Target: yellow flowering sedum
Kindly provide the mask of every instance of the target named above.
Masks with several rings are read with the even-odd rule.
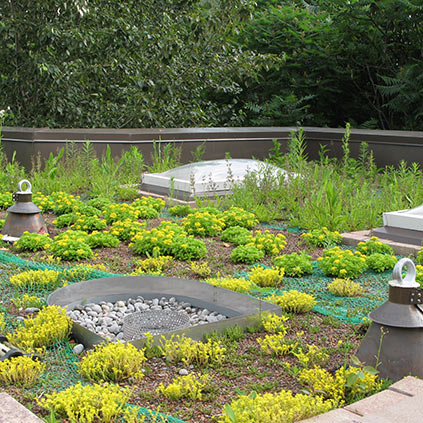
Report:
[[[210,378],[208,374],[201,375],[197,377],[194,373],[186,376],[180,376],[173,379],[171,384],[166,387],[162,382],[156,390],[157,393],[160,393],[166,397],[174,400],[178,400],[184,398],[195,400],[202,400],[203,396],[202,394],[207,388],[208,383]]]
[[[143,350],[138,350],[130,343],[119,343],[111,343],[98,345],[83,358],[79,364],[80,372],[83,377],[89,380],[99,382],[119,382],[129,378],[140,379],[144,376],[143,369],[146,359]]]
[[[315,297],[312,295],[300,292],[296,290],[285,291],[282,295],[276,295],[273,293],[270,297],[266,298],[267,301],[280,306],[283,309],[288,312],[297,313],[304,313],[310,311],[316,305]]]
[[[251,280],[241,279],[229,277],[225,278],[226,277],[218,277],[216,278],[212,278],[206,279],[206,283],[223,288],[242,293],[247,292],[253,288],[254,288],[254,284]]]
[[[223,411],[223,416],[219,419],[219,423],[232,423],[233,421],[245,423],[292,423],[319,414],[324,413],[334,408],[336,405],[333,401],[302,394],[293,395],[291,391],[282,390],[278,393],[267,393],[260,395],[255,394],[249,395],[241,395],[229,405],[227,404]],[[235,421],[229,416],[235,416]]]
[[[363,294],[363,288],[359,284],[354,282],[349,279],[345,279],[337,278],[332,281],[327,287],[330,292],[334,295],[339,296],[350,297],[359,296]]]
[[[115,422],[121,415],[125,405],[131,395],[130,390],[117,385],[109,384],[100,385],[96,384],[83,386],[79,383],[63,391],[46,395],[43,399],[38,402],[41,407],[49,411],[53,411],[58,416],[69,419],[71,423],[92,423],[96,422],[109,423]]]
[[[66,315],[65,310],[58,306],[48,306],[41,310],[35,318],[29,319],[25,319],[24,325],[20,327],[13,333],[8,335],[9,341],[14,344],[27,351],[33,351],[34,349],[48,347],[68,338],[71,330],[72,324],[71,320]]]
[[[60,286],[62,286],[62,282],[59,278],[59,272],[51,270],[30,270],[10,277],[10,283],[18,288],[25,289],[32,289],[32,288],[53,290]]]
[[[249,279],[255,284],[261,287],[275,287],[281,283],[284,273],[284,269],[272,268],[265,268],[261,266],[255,266],[252,270],[249,275]]]
[[[282,333],[285,335],[287,331],[287,329],[284,324],[288,319],[288,317],[286,316],[279,316],[273,313],[265,313],[267,314],[263,314],[261,320],[264,328],[266,332],[271,333]]]
[[[39,377],[44,371],[46,367],[40,360],[34,360],[30,357],[26,356],[18,356],[0,362],[0,381],[6,384],[12,384],[16,386],[26,387],[31,386],[37,381]]]

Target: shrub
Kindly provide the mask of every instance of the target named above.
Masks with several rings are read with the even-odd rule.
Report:
[[[273,294],[269,297],[266,300],[281,307],[284,311],[288,312],[297,313],[304,313],[309,311],[316,305],[315,297],[312,295],[300,292],[296,290],[285,291],[282,295],[277,295]]]
[[[104,232],[93,231],[89,236],[86,242],[91,248],[96,248],[115,247],[119,246],[120,242],[118,238],[110,233]]]
[[[141,223],[135,220],[127,219],[122,221],[118,220],[112,223],[110,230],[110,233],[115,236],[122,241],[127,241],[133,238],[136,234],[145,229],[145,223]]]
[[[22,289],[42,289],[53,290],[63,285],[63,283],[59,276],[60,276],[59,272],[52,270],[30,270],[14,275],[10,277],[10,283],[16,287]]]
[[[224,223],[226,227],[236,226],[240,226],[245,228],[250,229],[257,225],[259,223],[256,217],[253,213],[248,212],[241,208],[237,207],[231,207],[230,209],[223,212],[223,217]]]
[[[358,251],[365,255],[370,255],[375,253],[379,253],[393,255],[394,253],[393,249],[388,245],[379,241],[377,237],[373,236],[367,241],[358,243],[357,247],[357,251]]]
[[[341,279],[339,278],[334,280],[328,285],[328,289],[333,295],[347,297],[352,297],[359,296],[363,294],[363,289],[359,284],[354,282],[349,279]]]
[[[249,395],[242,394],[230,404],[226,404],[222,412],[223,414],[218,421],[220,423],[231,423],[235,422],[250,423],[272,423],[276,422],[291,423],[311,417],[318,414],[324,413],[334,408],[336,405],[332,400],[323,400],[322,397],[303,394],[299,394],[293,395],[291,391],[282,390],[278,393],[266,393],[259,395],[254,392]]]
[[[113,423],[119,418],[127,401],[129,400],[131,393],[128,388],[122,388],[118,385],[110,384],[95,384],[82,386],[80,382],[63,391],[48,394],[38,402],[41,407],[57,415],[68,419],[72,422],[97,423],[97,422],[108,423]]]
[[[23,308],[23,309],[31,307],[39,308],[40,309],[46,306],[46,301],[43,299],[35,296],[31,296],[26,293],[22,296],[16,297],[11,300],[15,306],[15,307],[19,308]],[[1,330],[0,328],[0,332],[1,334]]]
[[[91,232],[95,230],[98,231],[106,229],[107,226],[105,222],[98,217],[96,216],[88,216],[82,215],[72,224],[72,228],[76,230],[82,230],[86,232]]]
[[[24,320],[24,324],[17,329],[13,334],[8,335],[9,342],[18,346],[27,351],[32,351],[37,348],[48,347],[53,345],[68,338],[72,326],[72,322],[66,315],[65,310],[57,306],[47,306],[39,312],[35,318]]]
[[[187,205],[177,205],[175,206],[170,208],[169,210],[169,214],[172,216],[177,216],[182,217],[186,216],[194,210],[189,206]]]
[[[200,402],[203,398],[202,392],[207,390],[207,387],[209,382],[210,376],[206,374],[197,377],[193,374],[185,376],[180,376],[172,380],[172,383],[165,387],[163,383],[160,383],[159,387],[156,390],[157,393],[160,393],[166,397],[175,400],[179,400],[183,398],[194,400],[200,400]]]
[[[284,269],[284,275],[292,277],[300,277],[307,274],[311,274],[313,270],[311,256],[303,252],[299,253],[293,253],[284,255],[274,258],[273,264],[280,269]]]
[[[248,243],[251,237],[251,232],[247,229],[243,227],[239,226],[231,226],[223,231],[221,235],[220,240],[224,242],[229,242],[236,245],[243,245]]]
[[[120,382],[131,378],[140,379],[144,376],[143,369],[146,359],[143,350],[137,350],[131,343],[112,343],[96,345],[93,350],[89,351],[85,357],[83,357],[79,364],[79,371],[83,377],[90,381],[99,382]]]
[[[199,211],[195,211],[184,218],[181,223],[182,226],[187,233],[190,234],[202,237],[210,236],[214,236],[221,232],[225,225],[223,218],[219,215],[212,214],[207,211],[203,212]]]
[[[301,236],[308,245],[316,247],[328,247],[328,246],[341,243],[342,237],[338,231],[330,231],[325,226],[320,229],[315,229],[307,233],[303,233]]]
[[[226,349],[220,345],[218,341],[210,339],[206,342],[194,341],[184,335],[173,335],[167,340],[163,335],[158,348],[163,357],[169,362],[175,364],[182,361],[185,365],[195,364],[193,365],[206,366],[215,363],[219,364],[224,360]]]
[[[239,262],[249,264],[253,264],[264,258],[264,252],[253,245],[240,245],[233,250],[230,256],[231,260],[237,263]]]
[[[23,251],[34,251],[32,252],[48,249],[52,242],[52,239],[46,234],[30,233],[25,231],[20,238],[16,241],[14,245],[18,250]]]
[[[388,270],[392,270],[397,262],[397,258],[391,255],[379,253],[374,253],[366,257],[366,261],[368,268],[376,272],[382,272]]]
[[[199,259],[207,255],[207,249],[205,244],[203,241],[192,238],[185,236],[177,236],[173,241],[171,247],[171,254],[176,258],[183,261]]]
[[[40,376],[45,370],[46,366],[41,361],[32,359],[32,357],[24,356],[17,356],[0,362],[0,381],[4,383],[22,387],[28,387],[34,385],[38,380]]]
[[[234,291],[243,293],[247,292],[253,288],[255,284],[251,280],[241,279],[229,277],[218,277],[216,278],[208,278],[205,282],[210,284],[216,286]]]
[[[276,268],[265,268],[261,266],[255,266],[249,274],[249,279],[255,284],[261,287],[274,287],[278,286],[281,282],[284,274],[284,270]]]
[[[254,236],[251,236],[249,242],[245,245],[252,245],[256,246],[259,250],[263,251],[266,256],[272,256],[278,254],[281,250],[285,248],[286,244],[286,239],[284,235],[280,233],[276,235],[271,234],[269,230],[265,230],[265,232],[257,231],[254,232]]]
[[[319,257],[318,262],[319,266],[325,275],[333,276],[343,278],[353,278],[359,276],[367,268],[366,257],[358,251],[354,253],[350,250],[342,250],[337,246],[330,249],[325,250],[322,257]]]

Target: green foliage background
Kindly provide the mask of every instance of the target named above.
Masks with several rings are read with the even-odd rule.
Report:
[[[1,69],[0,86],[0,110],[10,107],[13,114],[5,123],[9,125],[63,127],[136,127],[302,125],[339,127],[350,121],[353,127],[423,130],[423,5],[417,0],[258,0],[140,0],[114,1],[88,0],[10,0],[0,2]]]

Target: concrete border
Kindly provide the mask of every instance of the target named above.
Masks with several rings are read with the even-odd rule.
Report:
[[[271,312],[281,315],[283,310],[278,306],[239,293],[198,281],[167,277],[139,276],[122,276],[90,280],[72,284],[56,290],[49,296],[47,301],[49,305],[58,305],[72,309],[78,304],[89,302],[125,300],[140,295],[147,299],[158,297],[175,297],[180,301],[190,302],[193,306],[205,308],[224,314],[230,318],[218,322],[201,325],[177,331],[169,332],[166,336],[174,334],[183,334],[194,339],[201,340],[205,334],[215,331],[219,332],[235,325],[242,327],[252,326],[258,323],[263,312]],[[105,339],[74,322],[72,332],[75,338],[89,348],[96,344],[104,342]],[[140,349],[144,344],[144,338],[130,342]],[[158,340],[160,336],[153,337]]]

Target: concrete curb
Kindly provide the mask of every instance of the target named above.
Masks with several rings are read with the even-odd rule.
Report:
[[[8,394],[4,392],[0,392],[0,402],[1,406],[0,423],[43,423],[43,421],[39,418]]]

